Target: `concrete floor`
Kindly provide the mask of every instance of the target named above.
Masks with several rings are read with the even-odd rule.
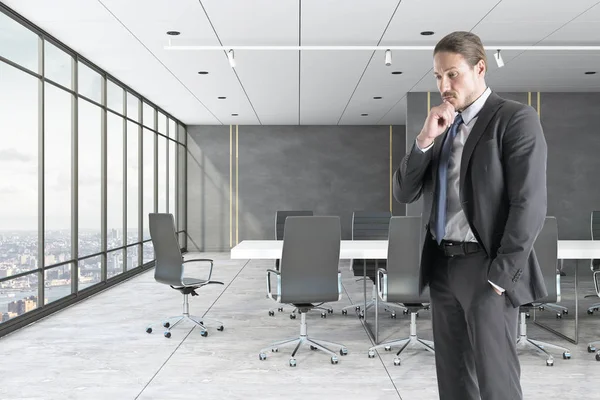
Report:
[[[304,348],[296,355],[297,368],[287,366],[291,349],[282,349],[277,353],[269,353],[266,361],[259,361],[258,351],[273,342],[298,335],[300,320],[289,319],[290,306],[268,317],[268,309],[277,309],[277,304],[265,297],[265,269],[273,266],[273,262],[230,260],[227,253],[205,253],[200,256],[215,259],[213,279],[224,281],[224,286],[215,285],[201,289],[198,297],[189,298],[192,314],[221,320],[226,327],[222,333],[211,327],[208,337],[203,337],[188,323],[176,327],[170,339],[164,338],[159,324],[151,335],[145,333],[146,325],[180,313],[182,296],[167,286],[156,283],[150,271],[12,334],[0,339],[0,399],[62,399],[378,399],[428,400],[438,398],[433,355],[421,350],[410,350],[402,356],[402,366],[393,366],[394,352],[382,352],[371,360],[366,355],[371,343],[360,320],[350,313],[345,317],[339,312],[342,307],[362,300],[362,282],[356,282],[345,260],[340,263],[346,294],[341,302],[331,304],[336,311],[323,320],[317,312],[307,314],[309,336],[344,343],[350,354],[341,358],[338,365],[332,365],[327,355]],[[600,365],[586,350],[586,342],[600,338],[600,315],[588,316],[585,307],[595,299],[582,299],[580,306],[580,345],[573,345],[529,323],[530,337],[568,347],[572,354],[572,360],[564,360],[558,353],[553,367],[545,367],[545,359],[530,351],[521,354],[523,388],[525,399],[600,399],[600,393],[597,389]],[[380,341],[408,336],[409,318],[399,313],[395,320],[384,314],[380,324]],[[560,321],[552,313],[542,312],[541,318],[566,333],[572,334],[574,309]],[[422,311],[418,320],[418,332],[422,338],[431,339],[430,312]],[[201,267],[189,266],[189,275],[204,277]],[[568,297],[569,289],[563,289],[564,297]]]

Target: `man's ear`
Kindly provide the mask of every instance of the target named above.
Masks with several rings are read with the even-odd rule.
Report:
[[[475,72],[476,72],[478,76],[485,76],[485,73],[487,69],[487,66],[484,60],[482,59],[476,64],[475,68]]]

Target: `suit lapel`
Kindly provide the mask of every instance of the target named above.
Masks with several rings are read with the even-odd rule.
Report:
[[[476,122],[465,143],[461,159],[460,170],[460,199],[461,203],[464,202],[463,195],[463,191],[466,175],[469,165],[470,159],[477,144],[502,102],[499,96],[492,92],[486,101],[477,118]]]

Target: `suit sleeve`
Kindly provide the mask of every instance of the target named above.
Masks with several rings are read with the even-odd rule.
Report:
[[[517,111],[513,116],[507,126],[502,142],[502,146],[504,177],[508,195],[509,209],[507,220],[498,252],[496,257],[492,262],[488,276],[489,281],[503,288],[508,292],[512,291],[517,283],[526,264],[534,243],[543,226],[547,210],[547,190],[546,181],[547,147],[538,115],[532,107],[528,106]]]
[[[427,169],[431,163],[432,155],[432,151],[423,151],[418,148],[415,141],[412,147],[411,151],[402,159],[400,167],[395,172],[393,182],[393,192],[395,199],[401,203],[411,203],[417,201],[420,197],[422,193],[423,181]]]

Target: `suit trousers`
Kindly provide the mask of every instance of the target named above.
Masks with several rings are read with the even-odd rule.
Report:
[[[430,293],[436,368],[440,400],[522,400],[522,392],[520,382],[520,365],[516,349],[519,308],[514,308],[505,295],[498,295],[488,281],[488,270],[492,260],[483,251],[461,256],[447,257],[438,248],[431,276]]]

